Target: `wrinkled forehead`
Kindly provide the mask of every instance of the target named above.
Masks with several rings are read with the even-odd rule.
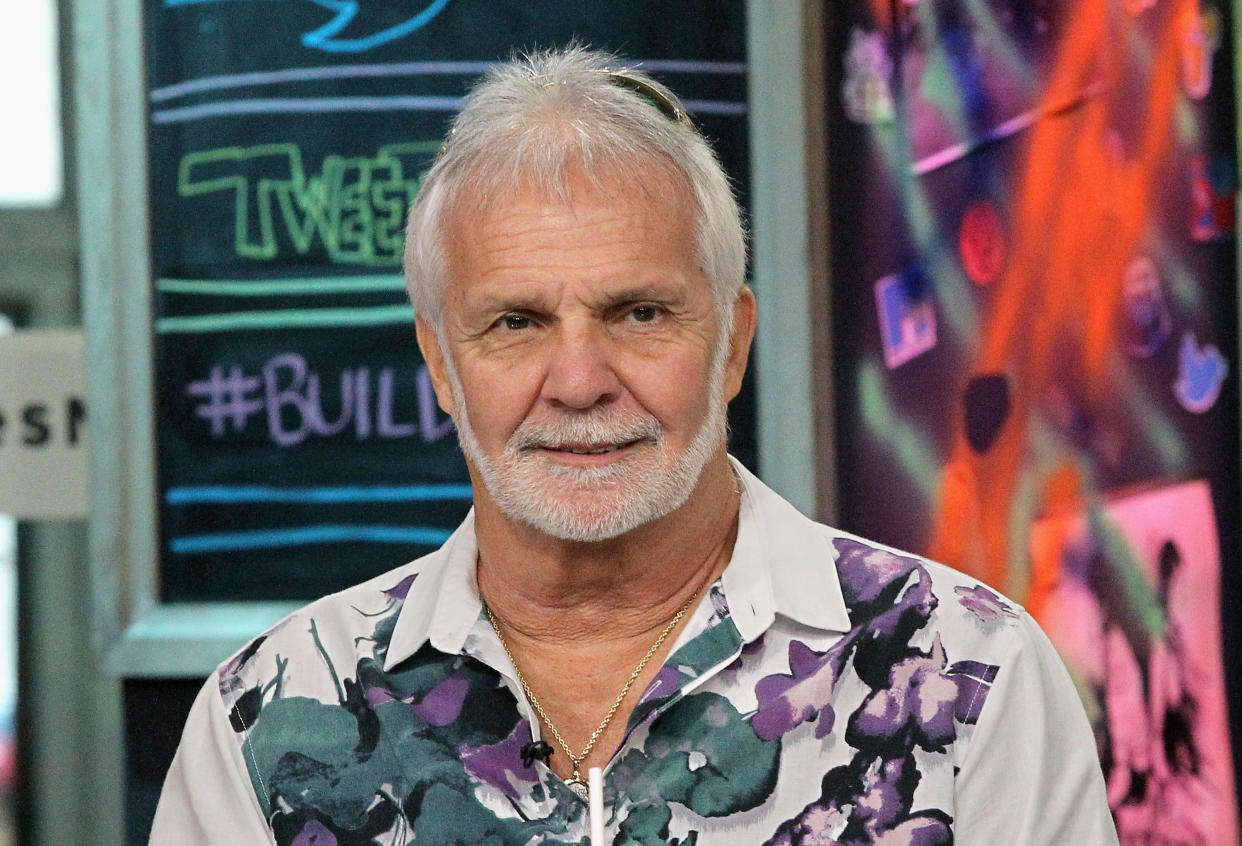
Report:
[[[692,220],[697,216],[696,199],[687,177],[665,157],[654,155],[597,160],[589,165],[567,160],[554,167],[524,170],[515,166],[479,168],[459,180],[457,192],[445,203],[445,217],[450,225],[461,220],[476,220],[504,207],[518,203],[568,207],[577,202],[607,201],[623,197],[665,208],[670,201],[682,206]]]
[[[479,270],[470,260],[491,251],[497,244],[512,248],[520,237],[520,253],[529,258],[542,248],[542,258],[557,266],[570,255],[587,264],[617,257],[617,239],[630,240],[629,256],[636,260],[649,260],[702,270],[693,197],[684,176],[659,160],[649,159],[627,167],[569,171],[556,181],[531,177],[475,183],[469,191],[461,191],[456,203],[446,204],[447,213],[441,223],[446,262],[446,282],[450,297],[463,281],[467,266]],[[491,261],[509,262],[493,253]],[[702,283],[710,289],[704,273]],[[605,251],[597,255],[596,246]]]

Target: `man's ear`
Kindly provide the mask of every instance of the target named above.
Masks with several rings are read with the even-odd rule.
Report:
[[[724,388],[726,401],[730,401],[739,393],[746,368],[757,322],[757,309],[755,297],[750,288],[744,285],[739,290],[733,306],[733,315],[729,357],[726,363]]]
[[[420,316],[416,316],[416,332],[418,345],[428,369],[439,407],[450,417],[454,417],[453,393],[450,386],[444,352],[441,347],[439,336],[430,323]]]

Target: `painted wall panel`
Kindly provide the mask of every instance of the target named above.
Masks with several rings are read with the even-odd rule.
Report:
[[[831,24],[829,136],[832,162],[833,287],[841,516],[844,527],[944,561],[979,577],[1027,605],[1062,649],[1092,717],[1123,843],[1238,843],[1227,699],[1233,621],[1239,582],[1233,570],[1238,540],[1235,97],[1231,74],[1229,8],[1197,0],[1132,0],[1082,4],[1051,0],[916,0],[850,3]]]

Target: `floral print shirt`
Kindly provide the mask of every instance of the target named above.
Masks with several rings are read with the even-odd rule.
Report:
[[[1093,737],[1067,672],[1034,621],[1017,605],[953,570],[813,523],[735,463],[744,484],[738,535],[731,563],[694,613],[668,659],[630,717],[626,739],[605,770],[606,841],[616,846],[765,846],[997,844],[1115,844]],[[440,550],[375,580],[314,603],[280,623],[220,666],[198,696],[162,795],[151,840],[154,844],[273,844],[296,846],[589,844],[587,805],[539,760],[521,754],[540,729],[484,612],[474,581],[476,546],[470,517]]]

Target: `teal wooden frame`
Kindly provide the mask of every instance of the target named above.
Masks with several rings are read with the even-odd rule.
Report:
[[[159,600],[152,346],[152,279],[147,184],[147,113],[143,59],[141,3],[137,0],[94,0],[73,5],[74,65],[84,324],[88,359],[88,399],[92,423],[90,552],[93,636],[108,671],[123,677],[204,677],[231,651],[296,607],[296,603],[163,603]]]
[[[759,471],[765,481],[807,514],[830,523],[836,516],[835,441],[833,428],[827,167],[828,163],[825,70],[825,26],[830,23],[825,4],[814,0],[747,0],[747,21],[752,187],[752,275],[759,308],[759,327],[756,339],[758,406]]]

